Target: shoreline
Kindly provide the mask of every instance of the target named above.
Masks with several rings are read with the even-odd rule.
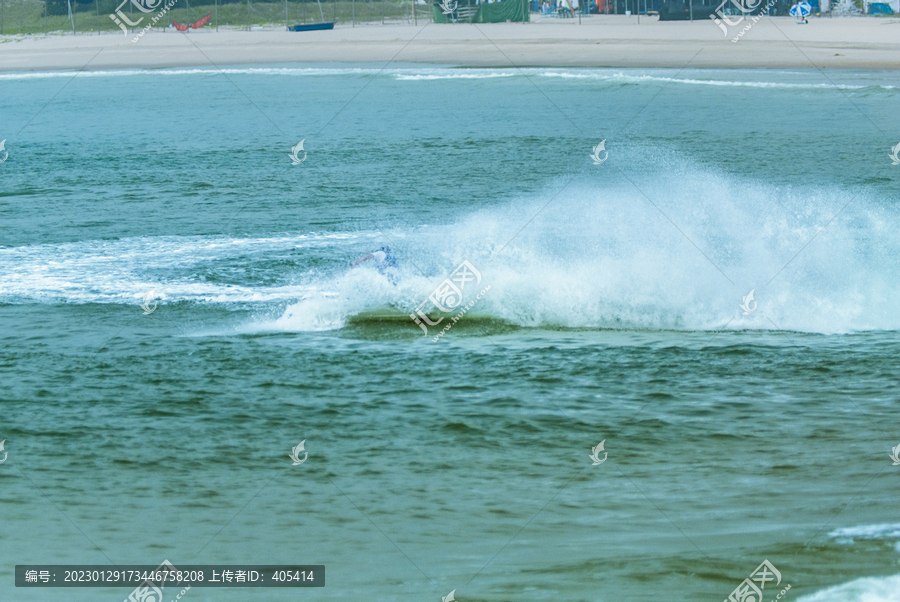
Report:
[[[260,31],[204,29],[185,34],[171,30],[150,30],[136,42],[131,41],[137,34],[41,34],[0,37],[0,62],[4,73],[77,69],[96,70],[251,65],[287,63],[359,63],[378,62],[439,64],[473,67],[748,68],[873,69],[900,70],[900,18],[830,17],[813,18],[808,25],[798,25],[792,17],[762,17],[736,42],[731,40],[749,21],[731,29],[728,36],[710,20],[661,22],[655,17],[643,16],[639,25],[635,16],[595,15],[581,20],[536,20],[530,23],[466,24],[376,24],[339,25],[329,31],[289,32],[280,27]]]

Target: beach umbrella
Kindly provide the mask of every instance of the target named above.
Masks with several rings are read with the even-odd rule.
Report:
[[[790,10],[790,15],[797,17],[803,17],[808,16],[811,12],[811,7],[809,3],[805,1],[802,1],[798,3],[793,5]]]

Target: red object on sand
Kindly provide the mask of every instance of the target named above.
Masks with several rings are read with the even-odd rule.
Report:
[[[179,31],[187,31],[187,30],[189,26],[188,24],[181,24],[174,21],[173,20],[172,25]]]
[[[199,29],[205,25],[210,21],[211,15],[207,14],[206,16],[191,25],[191,28],[195,29]]]

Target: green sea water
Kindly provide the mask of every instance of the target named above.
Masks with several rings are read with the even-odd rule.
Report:
[[[540,69],[470,69],[409,65],[277,65],[249,68],[0,74],[0,123],[8,157],[0,166],[0,432],[7,458],[0,466],[0,601],[123,601],[130,589],[15,589],[12,570],[16,564],[325,564],[324,589],[191,589],[181,600],[437,600],[453,591],[458,601],[723,601],[766,559],[782,574],[763,598],[818,602],[900,601],[900,469],[888,456],[900,442],[898,387],[900,260],[897,167],[888,155],[899,141],[900,77],[893,72]],[[458,302],[433,295],[465,260],[478,272]],[[394,272],[351,262],[383,246],[398,257]],[[408,315],[433,309],[435,297],[448,306],[439,325],[420,328]],[[302,440],[309,458],[298,466],[288,456]]]

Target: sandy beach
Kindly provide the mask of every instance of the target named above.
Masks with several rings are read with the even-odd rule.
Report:
[[[478,66],[690,67],[703,68],[835,68],[900,69],[900,18],[812,18],[808,25],[798,25],[792,17],[763,17],[735,42],[708,19],[691,22],[659,22],[656,17],[600,16],[581,19],[535,21],[525,24],[400,24],[338,25],[334,30],[296,33],[274,28],[262,31],[206,30],[184,34],[173,31],[152,30],[134,43],[131,36],[108,33],[94,35],[6,36],[0,47],[2,71],[65,69],[110,69],[253,64],[393,61]]]

